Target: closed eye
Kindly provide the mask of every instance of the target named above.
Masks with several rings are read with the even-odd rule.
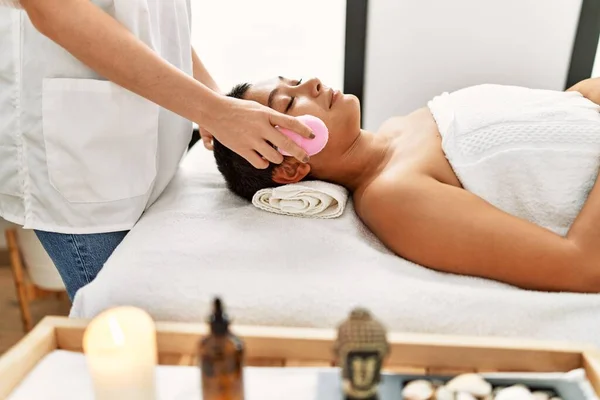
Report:
[[[296,99],[296,97],[292,97],[285,110],[285,113],[289,112],[293,106],[294,103]],[[299,86],[302,82],[302,79],[300,79],[295,85],[295,86]]]

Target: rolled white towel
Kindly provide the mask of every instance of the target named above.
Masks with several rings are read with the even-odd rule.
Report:
[[[19,0],[0,0],[0,7],[4,6],[6,7],[17,8],[22,9],[22,7]]]
[[[348,200],[349,192],[343,187],[338,185],[320,181],[307,181],[302,183],[291,184],[279,187],[260,190],[253,197],[253,205],[262,210],[276,214],[308,218],[325,219],[337,218],[343,214]]]

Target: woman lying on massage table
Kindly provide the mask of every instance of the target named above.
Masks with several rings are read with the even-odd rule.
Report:
[[[401,257],[439,271],[482,277],[534,290],[586,292],[600,292],[600,184],[595,184],[600,162],[600,79],[584,81],[565,92],[492,85],[481,85],[436,97],[425,107],[405,116],[392,118],[383,124],[376,134],[360,129],[360,107],[356,97],[331,90],[317,79],[298,81],[281,77],[261,84],[236,86],[229,96],[255,101],[294,116],[310,114],[321,118],[328,126],[330,137],[326,148],[304,164],[290,157],[263,170],[255,168],[219,143],[213,143],[217,163],[231,190],[249,200],[260,189],[307,180],[321,180],[343,185],[352,192],[357,214],[382,242]]]

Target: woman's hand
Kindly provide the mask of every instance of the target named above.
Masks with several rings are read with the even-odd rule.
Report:
[[[205,135],[203,140],[206,147],[210,133],[224,145],[244,158],[256,168],[262,169],[267,168],[270,162],[280,164],[283,160],[283,155],[272,146],[284,150],[303,163],[308,162],[308,155],[303,149],[274,127],[278,126],[291,130],[307,138],[314,138],[312,131],[304,124],[295,118],[278,112],[253,101],[243,100],[222,96],[213,114],[208,118],[202,120]]]
[[[212,151],[214,150],[213,140],[214,138],[212,134],[208,131],[205,129],[199,126],[199,130],[202,141],[204,146],[207,150]]]

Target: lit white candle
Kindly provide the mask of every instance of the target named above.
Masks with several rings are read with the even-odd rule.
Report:
[[[154,322],[150,316],[144,311],[133,307],[118,307],[104,312],[91,321],[85,332],[83,340],[83,346],[87,361],[89,371],[93,382],[96,400],[156,400],[155,377],[155,370],[157,362],[157,355],[156,334]]]

